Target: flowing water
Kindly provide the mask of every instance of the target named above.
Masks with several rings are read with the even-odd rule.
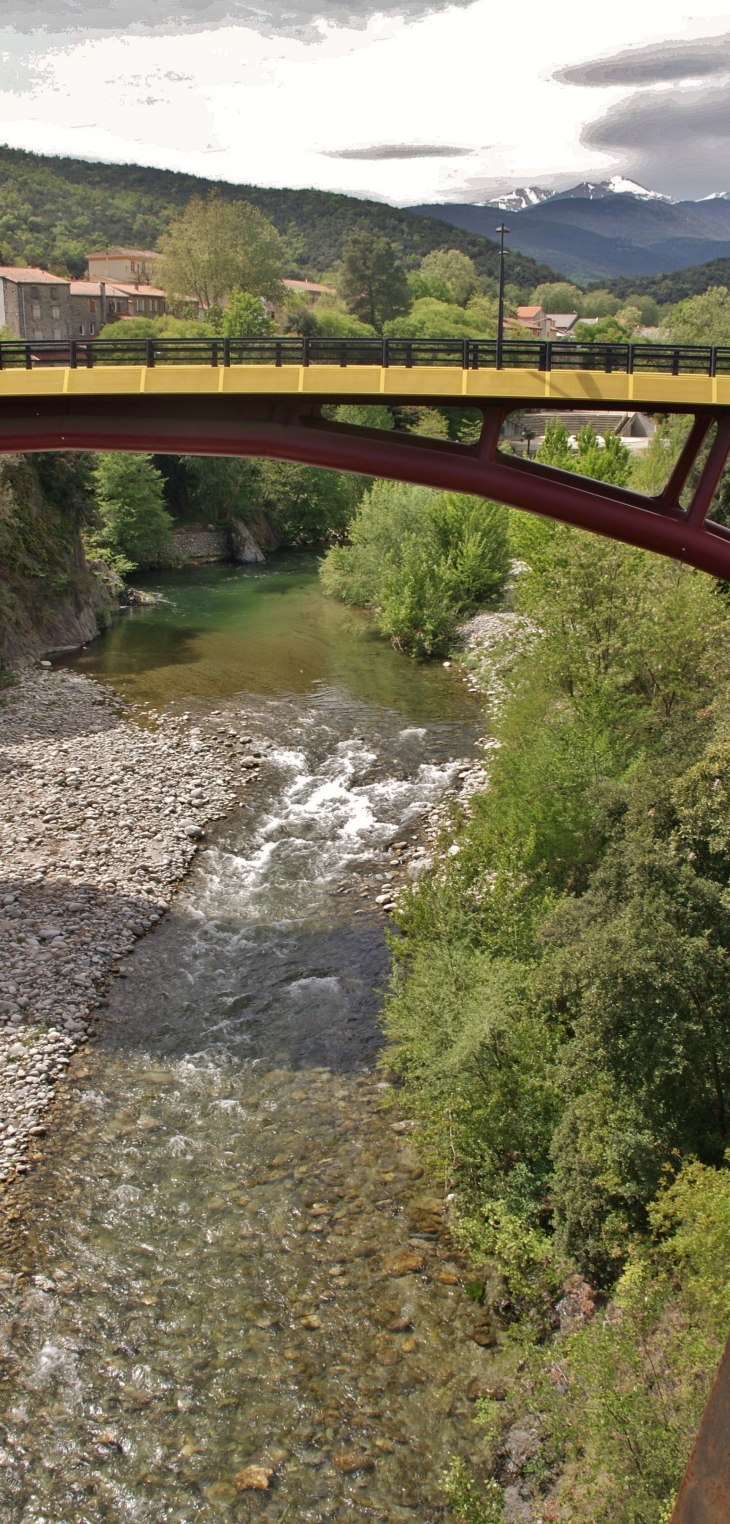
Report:
[[[320,597],[313,560],[289,556],[262,568],[211,567],[157,579],[166,603],[128,616],[73,665],[110,681],[128,699],[200,714],[215,708],[271,742],[261,779],[209,840],[167,917],[126,962],[127,977],[116,982],[99,1043],[74,1066],[74,1096],[35,1179],[21,1278],[3,1292],[4,1397],[0,1429],[0,1518],[8,1524],[81,1524],[212,1520],[443,1519],[440,1479],[450,1456],[470,1453],[475,1436],[464,1386],[491,1358],[472,1339],[474,1316],[443,1218],[443,1190],[426,1176],[391,1090],[374,1065],[381,1040],[376,1015],[388,966],[384,922],[372,894],[392,868],[391,842],[416,840],[421,822],[473,750],[480,714],[456,672],[416,666],[374,637],[366,622]]]

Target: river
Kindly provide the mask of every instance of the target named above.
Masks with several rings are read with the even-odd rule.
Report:
[[[443,1219],[443,1186],[428,1178],[393,1089],[375,1066],[382,1039],[376,1017],[389,961],[375,890],[392,882],[399,852],[417,842],[423,821],[474,751],[481,712],[455,669],[416,665],[375,637],[366,620],[321,597],[311,556],[280,556],[264,567],[212,566],[149,580],[164,602],[130,614],[69,664],[111,683],[152,724],[155,711],[233,717],[262,742],[263,771],[238,808],[213,830],[168,915],[137,947],[114,986],[99,1041],[75,1068],[73,1098],[35,1175],[23,1254],[27,1275],[6,1327],[0,1462],[1,1518],[9,1524],[191,1524],[204,1520],[436,1520],[445,1517],[440,1480],[451,1455],[470,1455],[476,1445],[466,1382],[487,1370],[491,1353],[471,1340],[475,1310],[462,1289],[463,1270]]]

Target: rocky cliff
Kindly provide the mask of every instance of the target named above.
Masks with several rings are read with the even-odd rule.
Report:
[[[11,660],[78,645],[94,637],[108,621],[118,601],[118,580],[100,563],[86,564],[81,532],[97,520],[91,485],[91,458],[83,454],[50,454],[8,455],[0,458],[0,660]]]

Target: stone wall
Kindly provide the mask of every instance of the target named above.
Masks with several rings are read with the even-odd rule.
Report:
[[[199,524],[192,524],[171,531],[176,554],[182,561],[215,562],[229,559],[230,553],[225,533]]]

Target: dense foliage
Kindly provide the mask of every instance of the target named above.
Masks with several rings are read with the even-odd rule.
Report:
[[[320,570],[325,590],[349,603],[375,608],[379,630],[416,655],[430,656],[447,648],[459,619],[470,609],[496,595],[504,582],[508,561],[505,508],[456,493],[436,493],[426,489],[379,481],[364,497],[350,528],[350,544],[331,548]]]
[[[116,570],[125,572],[140,566],[160,565],[170,561],[173,555],[170,533],[172,520],[165,507],[162,476],[149,455],[106,453],[100,455],[94,472],[101,527],[92,537],[92,546],[102,553]]]
[[[410,294],[404,270],[396,259],[392,245],[385,237],[364,229],[355,233],[344,248],[340,281],[340,292],[349,309],[355,316],[378,332],[382,332],[384,323],[408,311],[410,304]]]
[[[212,521],[225,530],[230,530],[238,519],[254,527],[262,514],[280,544],[293,545],[315,543],[346,530],[367,484],[367,480],[338,472],[273,460],[203,457],[185,457],[182,462],[183,482],[176,476],[178,503],[182,495],[186,511],[180,515]]]
[[[727,600],[709,578],[648,554],[516,514],[511,517],[512,549],[528,567],[518,580],[515,611],[490,659],[493,699],[489,790],[475,799],[469,819],[454,817],[434,868],[401,901],[395,969],[383,1019],[391,1042],[387,1063],[400,1074],[438,1168],[456,1191],[463,1235],[497,1287],[493,1308],[514,1321],[514,1393],[507,1408],[487,1403],[482,1417],[494,1436],[493,1461],[504,1425],[530,1411],[543,1447],[532,1468],[547,1488],[562,1476],[550,1516],[560,1520],[661,1524],[671,1503],[730,1319],[723,1262],[730,1229],[730,1112],[730,716]],[[558,1349],[543,1342],[562,1279],[576,1269],[613,1297],[621,1312],[601,1313]],[[465,1487],[462,1518],[479,1517]],[[702,1294],[717,1275],[712,1302]]]

